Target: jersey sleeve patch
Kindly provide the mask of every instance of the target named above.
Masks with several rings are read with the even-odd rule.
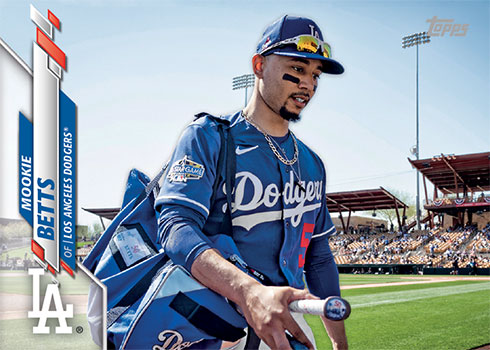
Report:
[[[186,154],[182,159],[175,161],[168,173],[167,177],[170,182],[187,182],[187,180],[198,180],[202,178],[206,169],[203,165],[193,161],[189,159]]]

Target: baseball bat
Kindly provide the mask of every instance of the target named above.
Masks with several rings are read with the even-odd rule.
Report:
[[[349,317],[351,310],[350,305],[348,301],[340,297],[336,296],[331,296],[324,300],[295,300],[289,304],[289,310],[293,312],[305,313],[310,314],[323,316],[330,320],[337,321],[345,320]]]

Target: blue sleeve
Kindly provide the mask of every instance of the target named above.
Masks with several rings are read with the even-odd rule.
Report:
[[[321,298],[326,298],[330,296],[340,296],[340,290],[338,270],[328,243],[328,237],[336,232],[335,227],[333,223],[326,204],[326,175],[323,163],[321,164],[323,172],[322,205],[316,221],[314,231],[306,254],[306,258],[304,270],[305,274],[306,282],[311,293]]]
[[[163,181],[161,190],[156,200],[155,206],[157,209],[163,206],[170,205],[177,205],[192,209],[206,218],[209,214],[210,202],[213,186],[216,176],[216,169],[218,160],[220,145],[220,139],[215,124],[205,124],[210,123],[207,118],[201,118],[187,127],[181,136],[175,148],[169,163],[169,167]]]
[[[322,187],[322,199],[320,211],[316,219],[314,230],[312,236],[312,240],[318,239],[324,236],[330,236],[336,232],[335,226],[333,223],[327,207],[326,200],[326,175],[323,163],[319,160],[322,170],[323,174]]]
[[[216,176],[217,159],[219,154],[220,142],[219,135],[213,122],[210,122],[208,118],[201,118],[189,125],[182,134],[175,148],[170,161],[168,170],[163,181],[162,187],[154,206],[160,213],[158,225],[159,233],[159,240],[164,250],[175,263],[184,266],[189,272],[196,257],[205,250],[210,248],[210,241],[201,230],[209,214],[210,201]]]
[[[200,213],[192,209],[177,205],[167,205],[162,207],[158,222],[159,240],[163,248],[174,263],[184,266],[189,271],[191,271],[191,267],[194,261],[203,251],[211,248],[211,243],[207,237],[203,234],[202,229],[205,219]]]
[[[328,243],[328,238],[326,235],[320,238],[312,240],[307,252],[305,267],[305,276],[307,285],[311,293],[323,299],[332,296],[340,296],[340,287],[338,270]]]

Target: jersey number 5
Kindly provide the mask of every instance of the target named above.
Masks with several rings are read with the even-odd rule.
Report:
[[[301,250],[302,252],[304,247],[304,251],[301,255],[300,253],[298,263],[299,268],[300,268],[304,267],[305,263],[306,252],[311,239],[311,236],[313,232],[314,226],[314,224],[304,223],[302,232],[301,237]]]

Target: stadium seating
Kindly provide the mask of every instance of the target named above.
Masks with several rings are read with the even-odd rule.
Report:
[[[329,244],[337,264],[421,264],[432,267],[444,267],[451,268],[455,259],[459,261],[459,267],[469,267],[472,258],[476,258],[477,268],[490,268],[490,222],[484,229],[478,230],[473,226],[451,230],[434,229],[425,233],[414,234],[388,233],[380,233],[372,235],[360,234],[340,234],[330,237]]]

